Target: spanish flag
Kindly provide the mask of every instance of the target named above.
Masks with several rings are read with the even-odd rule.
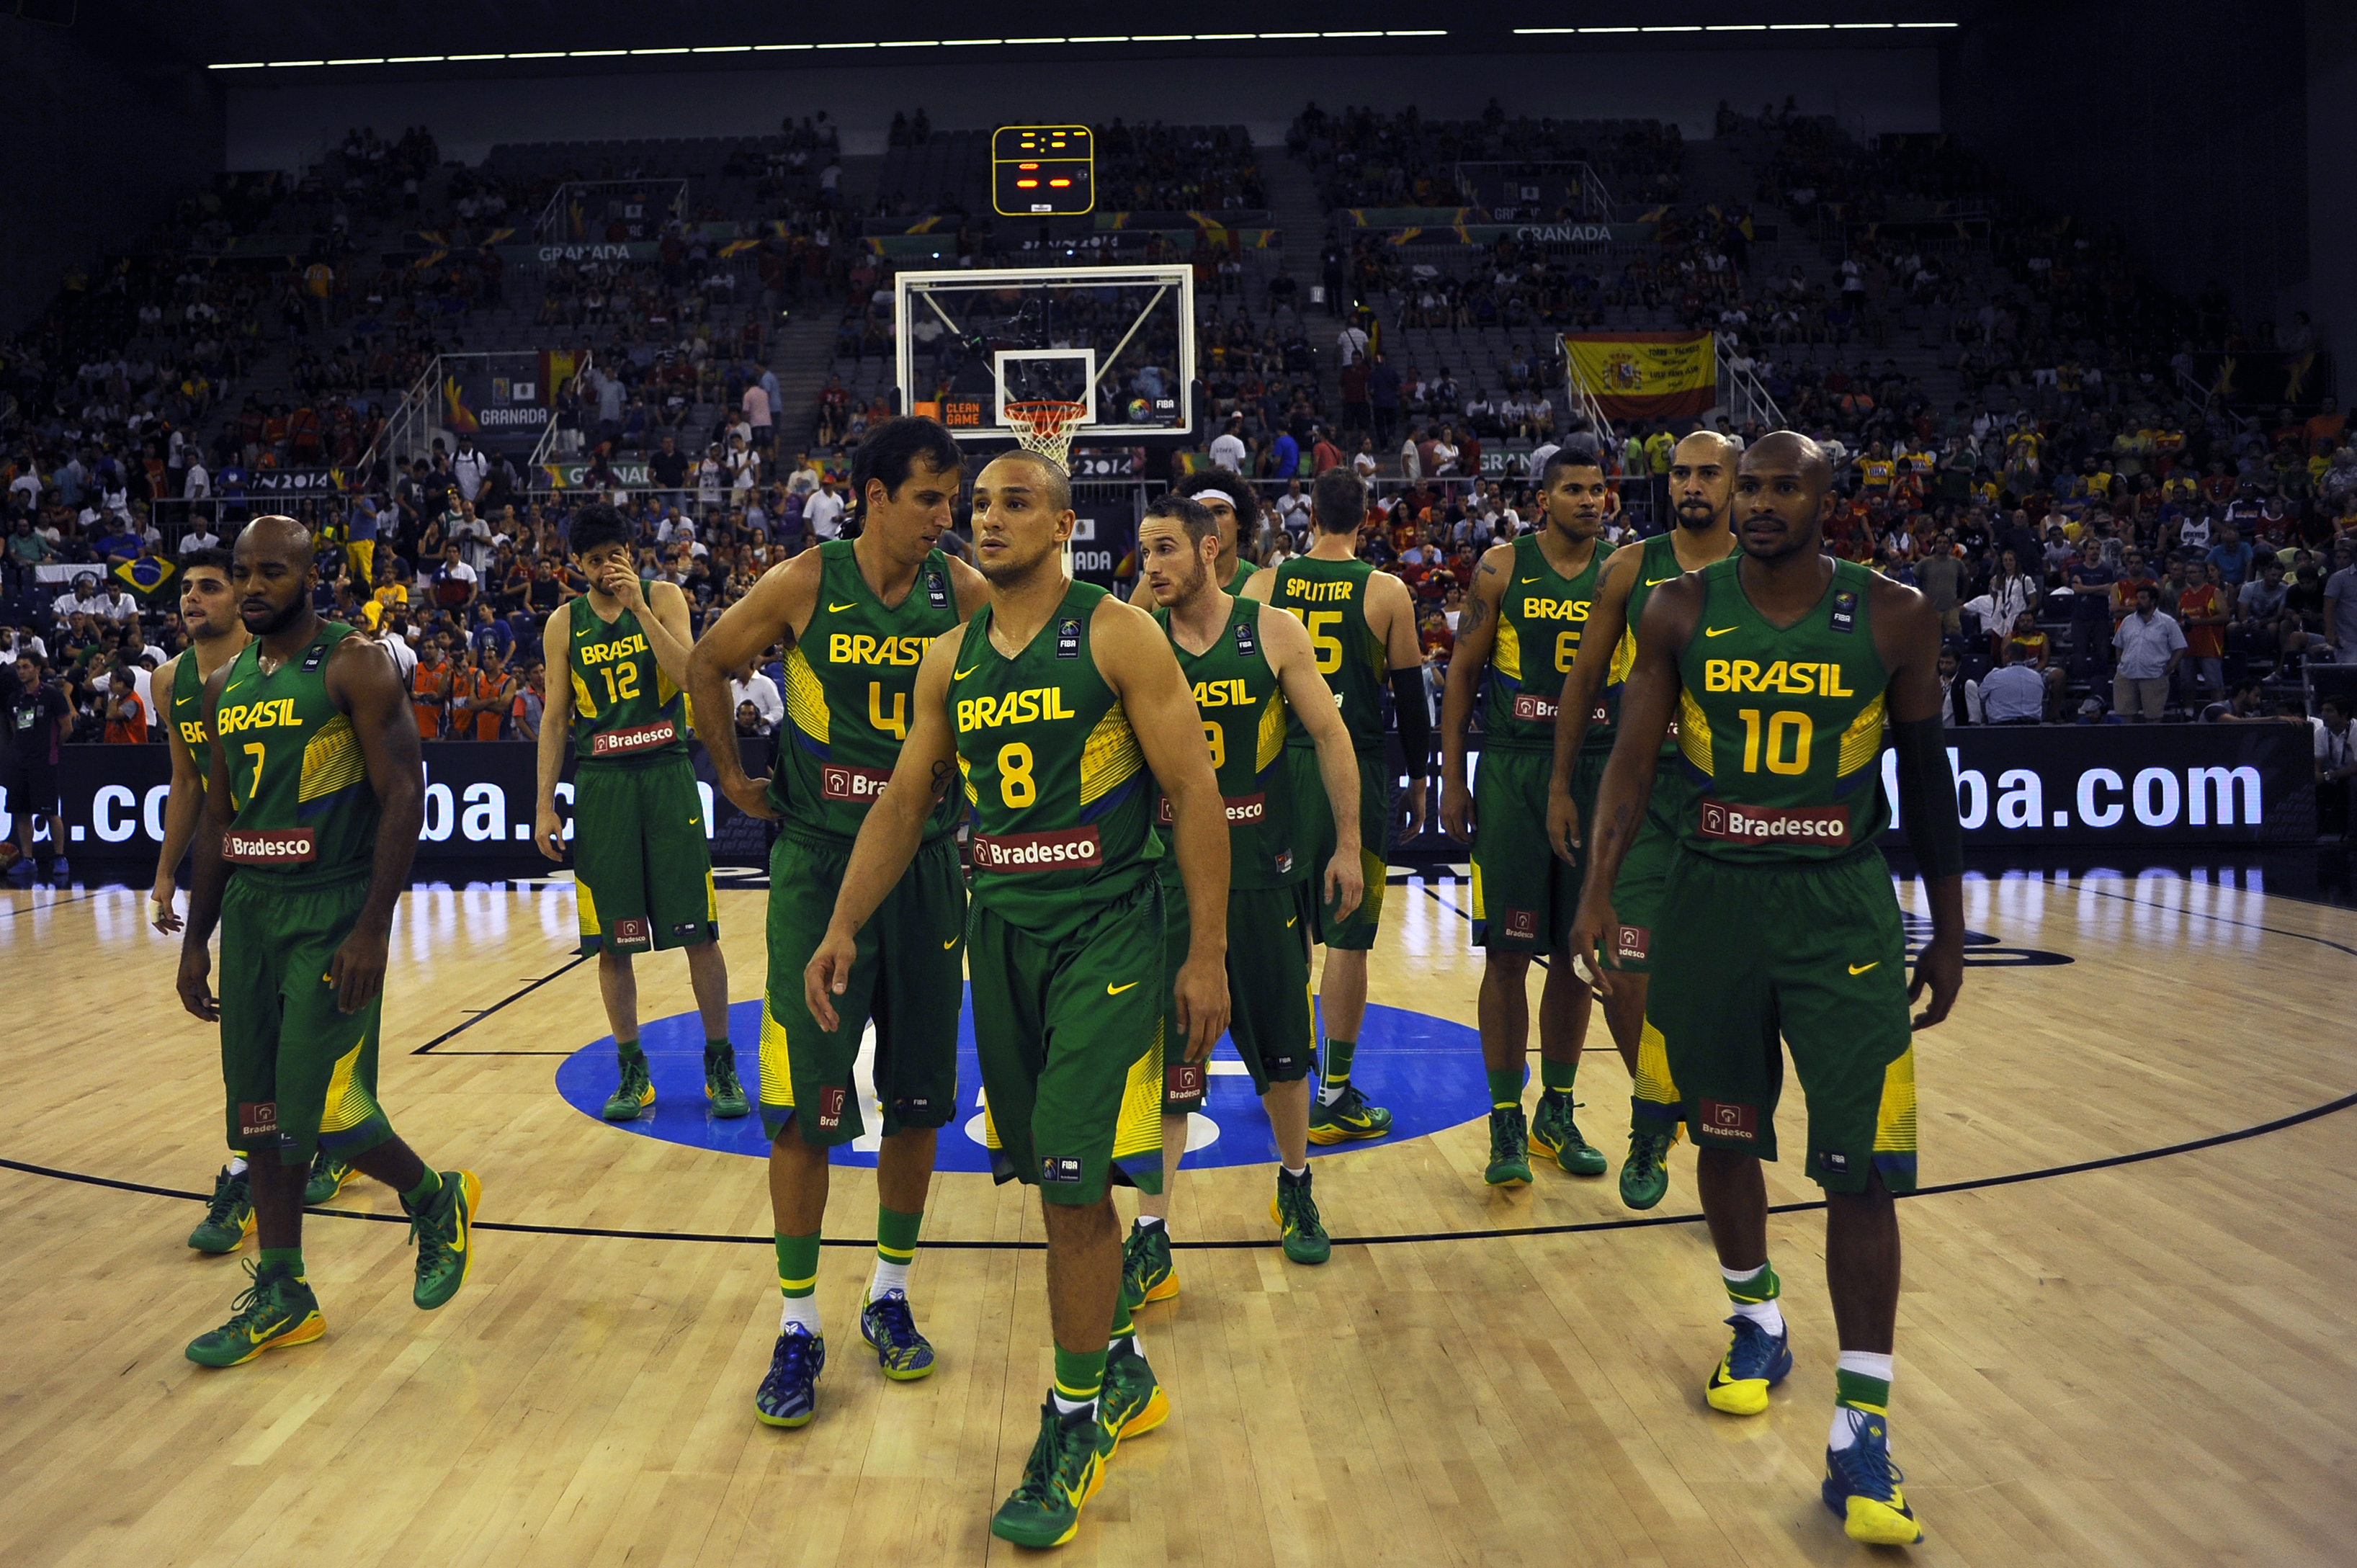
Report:
[[[1717,401],[1717,372],[1715,338],[1711,334],[1636,333],[1566,335],[1563,338],[1571,377],[1594,397],[1608,418],[1645,420],[1699,416]]]

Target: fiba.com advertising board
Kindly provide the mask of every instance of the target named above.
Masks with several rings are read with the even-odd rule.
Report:
[[[1965,843],[1975,848],[2222,846],[2307,842],[2313,834],[2312,737],[2305,725],[2266,725],[1968,728],[1949,732]],[[539,858],[531,846],[535,757],[531,744],[438,742],[424,746],[426,796],[417,863],[423,875],[462,874],[467,866],[495,864],[511,874]],[[169,764],[163,746],[66,746],[59,776],[67,854],[75,860],[152,862],[162,840]],[[699,745],[694,756],[716,865],[765,865],[770,824],[746,815],[713,789],[710,762]],[[769,740],[745,741],[747,768],[757,776],[769,768]],[[0,833],[13,833],[16,802],[0,794]],[[570,781],[558,789],[558,814],[570,824]],[[1896,754],[1884,753],[1886,790]]]

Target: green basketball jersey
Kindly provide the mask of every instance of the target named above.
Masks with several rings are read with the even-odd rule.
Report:
[[[1261,602],[1236,597],[1219,637],[1199,656],[1172,642],[1173,650],[1192,690],[1212,759],[1231,834],[1231,887],[1241,891],[1283,886],[1293,868],[1291,799],[1283,760],[1288,709],[1260,637]],[[1168,827],[1172,818],[1167,799],[1157,806],[1157,823]],[[1154,617],[1169,631],[1169,611],[1157,608]],[[1175,860],[1165,860],[1164,875],[1176,875]]]
[[[1482,740],[1484,749],[1552,753],[1561,686],[1577,655],[1607,553],[1599,540],[1586,567],[1573,577],[1564,577],[1551,565],[1540,545],[1541,534],[1534,532],[1513,540],[1511,575],[1502,593],[1486,688]],[[1608,732],[1599,749],[1609,750],[1611,737]]]
[[[214,731],[227,764],[233,819],[223,838],[223,858],[240,868],[240,874],[346,874],[366,872],[372,859],[381,811],[350,719],[336,706],[327,689],[324,669],[336,645],[354,632],[345,622],[324,622],[308,644],[267,675],[260,668],[260,639],[249,643],[233,661],[216,707]]]
[[[790,826],[848,843],[855,838],[869,807],[886,784],[906,736],[918,667],[929,644],[958,625],[957,607],[947,560],[938,550],[929,553],[899,607],[886,607],[862,575],[850,539],[820,543],[822,579],[813,614],[784,660],[786,724],[780,730],[778,763],[768,793]],[[952,832],[964,814],[953,798],[945,798],[927,824],[927,839]]]
[[[1012,925],[1043,940],[1057,941],[1151,875],[1163,845],[1153,826],[1152,779],[1121,703],[1099,673],[1091,654],[1089,619],[1107,590],[1074,581],[1053,616],[1018,655],[1004,656],[988,639],[994,612],[986,608],[968,623],[952,671],[950,702],[964,790],[974,821],[973,898]]]
[[[1233,596],[1241,596],[1245,585],[1259,568],[1240,555],[1236,571],[1225,586],[1225,591]]]
[[[203,707],[204,683],[198,670],[194,648],[187,648],[176,658],[174,681],[169,695],[169,721],[197,760],[199,789],[209,789],[210,776],[206,749],[208,736]]]
[[[1366,599],[1373,566],[1360,560],[1336,561],[1304,555],[1294,557],[1277,568],[1270,603],[1300,618],[1309,633],[1318,669],[1331,689],[1356,750],[1364,753],[1381,749],[1383,733],[1382,697],[1387,671],[1387,649],[1365,618]],[[1305,748],[1314,745],[1296,716],[1288,720],[1287,744]]]
[[[1635,663],[1636,632],[1644,606],[1653,589],[1684,574],[1677,560],[1673,533],[1663,533],[1643,541],[1638,571],[1628,597],[1624,630],[1615,650],[1600,696],[1603,717],[1593,719],[1587,738],[1592,744],[1601,736],[1603,748],[1609,749],[1614,735],[1626,681]],[[1675,719],[1663,739],[1662,755],[1666,759],[1677,751],[1677,727]]]
[[[683,693],[661,670],[636,613],[624,608],[611,623],[599,619],[586,593],[571,604],[566,668],[575,698],[574,735],[577,759],[582,763],[621,764],[647,756],[686,755],[687,725]]]
[[[1680,824],[1685,846],[1715,859],[1755,862],[1832,859],[1875,842],[1889,818],[1877,765],[1883,739],[1887,672],[1875,650],[1869,623],[1870,572],[1855,563],[1837,562],[1825,595],[1798,624],[1779,629],[1755,609],[1738,581],[1739,554],[1712,564],[1698,572],[1706,596],[1693,636],[1678,657],[1683,686],[1678,739],[1686,771],[1701,791]]]

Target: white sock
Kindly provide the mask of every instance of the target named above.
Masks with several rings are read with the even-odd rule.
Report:
[[[248,1160],[242,1155],[232,1155],[228,1163],[229,1174],[233,1176],[244,1173],[248,1168]]]
[[[1097,1401],[1094,1397],[1085,1401],[1076,1401],[1068,1399],[1060,1392],[1051,1391],[1051,1399],[1060,1416],[1069,1416],[1076,1412],[1086,1411],[1092,1418],[1096,1412]]]
[[[1757,1303],[1732,1303],[1733,1314],[1747,1318],[1770,1336],[1782,1336],[1787,1330],[1778,1303],[1772,1299]],[[1768,1265],[1764,1264],[1753,1271],[1738,1272],[1721,1267],[1723,1278],[1731,1286],[1739,1286],[1757,1281]]]
[[[1305,1165],[1297,1169],[1288,1166],[1281,1166],[1287,1176],[1297,1181],[1307,1176],[1308,1168],[1305,1160]]]
[[[1136,1219],[1135,1222],[1138,1227],[1147,1230],[1164,1229],[1166,1222],[1164,1216],[1140,1214]]]
[[[780,1324],[780,1333],[799,1326],[807,1335],[817,1337],[821,1335],[821,1322],[814,1293],[809,1295],[784,1298]]]
[[[1893,1379],[1894,1358],[1892,1354],[1843,1350],[1837,1359],[1837,1369],[1877,1379],[1888,1383]],[[1837,1451],[1851,1447],[1856,1442],[1856,1422],[1860,1419],[1850,1408],[1837,1405],[1835,1409],[1828,1438],[1828,1447]]]
[[[867,1300],[871,1302],[881,1300],[889,1293],[898,1292],[905,1298],[910,1263],[889,1262],[879,1254],[867,1293]]]

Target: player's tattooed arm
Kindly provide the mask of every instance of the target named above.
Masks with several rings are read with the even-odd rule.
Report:
[[[1631,589],[1641,564],[1642,544],[1623,545],[1607,561],[1583,627],[1573,667],[1566,675],[1558,700],[1547,805],[1547,826],[1549,845],[1560,859],[1573,862],[1582,832],[1578,810],[1570,794],[1575,760],[1590,726],[1597,697],[1605,684],[1626,626],[1626,607]]]
[[[932,773],[932,798],[937,804],[947,800],[958,783],[958,770],[952,762],[943,759],[934,762]]]
[[[1441,718],[1442,784],[1441,822],[1445,832],[1460,842],[1470,843],[1473,835],[1472,805],[1466,781],[1467,734],[1481,674],[1491,660],[1496,636],[1495,614],[1511,576],[1513,545],[1501,542],[1485,552],[1459,612],[1443,699]]]

